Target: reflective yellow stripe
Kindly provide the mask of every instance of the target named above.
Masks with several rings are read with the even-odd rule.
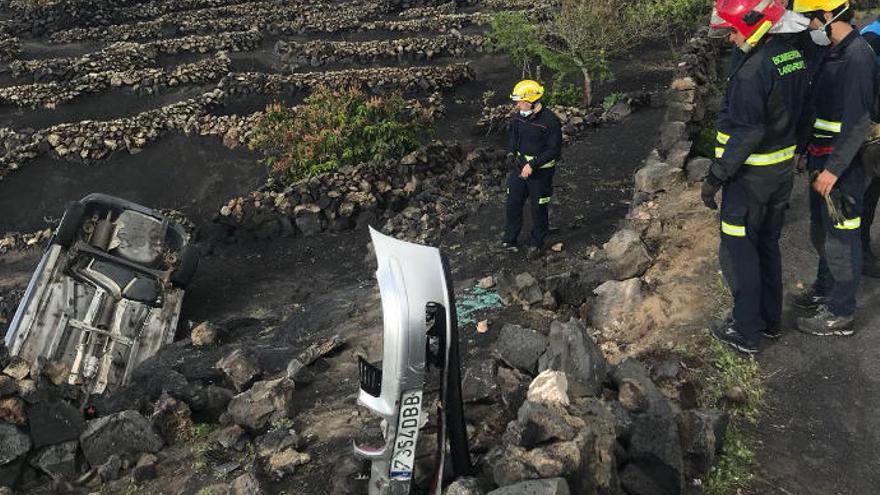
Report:
[[[722,220],[721,225],[721,229],[722,233],[735,237],[746,237],[746,231],[745,226],[737,225],[730,224]]]
[[[752,154],[746,159],[745,164],[753,166],[767,166],[777,164],[793,158],[795,153],[796,146],[790,146],[790,147],[775,152],[767,153],[758,153]],[[715,158],[722,158],[725,148],[721,147],[715,147]]]
[[[861,220],[860,216],[852,219],[846,219],[843,223],[839,223],[833,226],[837,229],[844,230],[854,230],[860,228]]]
[[[826,131],[840,133],[841,131],[841,122],[830,121],[822,119],[817,118],[814,124],[814,128]]]
[[[550,202],[551,198],[552,197],[540,197],[539,200],[538,204],[541,205],[547,204]]]
[[[539,167],[543,169],[548,168],[552,168],[556,166],[555,160],[551,160],[551,161]],[[532,161],[536,158],[535,156],[527,155],[520,153],[517,154],[521,156],[524,158],[528,161]]]
[[[792,146],[772,153],[756,154],[750,155],[745,162],[747,165],[758,166],[765,166],[777,164],[793,158],[795,153],[796,146]]]
[[[716,139],[719,143],[723,145],[727,143],[730,138],[728,134],[718,131],[716,135]]]

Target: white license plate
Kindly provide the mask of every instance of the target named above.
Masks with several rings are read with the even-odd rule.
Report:
[[[398,426],[395,439],[393,455],[391,461],[391,468],[390,475],[392,480],[408,480],[412,479],[415,451],[418,436],[422,402],[422,390],[412,390],[402,393]]]

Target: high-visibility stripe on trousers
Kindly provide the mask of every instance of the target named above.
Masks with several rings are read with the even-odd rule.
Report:
[[[721,220],[721,229],[722,233],[730,236],[737,237],[745,237],[746,233],[745,226],[732,224]]]
[[[750,181],[739,175],[727,183],[722,190],[719,261],[726,281],[733,295],[734,303],[732,314],[735,328],[752,343],[757,344],[761,338],[760,332],[768,326],[777,324],[781,321],[782,299],[782,283],[781,256],[778,243],[784,219],[784,214],[792,186],[792,177],[788,175],[769,178],[765,181]]]
[[[810,187],[810,239],[819,256],[817,273],[813,288],[819,294],[828,298],[828,308],[833,314],[846,316],[854,314],[856,307],[856,295],[860,284],[862,267],[862,243],[861,220],[865,178],[864,168],[857,163],[847,168],[835,183],[834,192],[841,197],[847,197],[841,204],[838,213],[844,217],[843,221],[834,220],[829,212],[826,200]],[[813,172],[824,169],[828,156],[809,154],[808,159],[808,169]]]
[[[527,179],[522,179],[517,171],[511,172],[507,180],[508,192],[505,210],[505,226],[504,241],[515,243],[522,229],[523,219],[523,208],[527,199],[529,200],[532,219],[532,228],[529,243],[533,247],[543,248],[545,238],[549,229],[549,206],[552,195],[552,182],[555,169],[551,168],[539,168]]]

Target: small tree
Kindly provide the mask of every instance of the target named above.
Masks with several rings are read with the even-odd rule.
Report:
[[[540,78],[540,70],[532,71],[532,62],[540,62],[538,69],[545,67],[552,72],[552,88],[547,100],[552,104],[571,104],[572,88],[564,83],[565,78],[579,69],[565,52],[554,49],[545,42],[546,32],[541,26],[535,24],[522,12],[502,12],[494,15],[491,20],[492,31],[490,37],[497,48],[506,53],[522,68],[522,77]],[[579,94],[575,99],[580,100]]]
[[[612,76],[608,65],[611,59],[624,55],[649,36],[652,32],[655,20],[651,17],[651,5],[645,0],[564,0],[560,10],[549,26],[548,32],[558,52],[563,53],[576,65],[583,75],[583,96],[585,105],[592,105],[592,85],[594,80],[606,80]]]
[[[490,20],[491,31],[489,36],[496,48],[508,54],[517,66],[521,67],[522,77],[533,77],[531,64],[538,55],[538,51],[541,44],[537,28],[527,17],[523,12],[500,12],[493,15]]]
[[[286,183],[332,170],[343,165],[403,156],[417,148],[430,136],[433,117],[432,111],[407,101],[398,94],[383,97],[371,96],[356,88],[336,90],[320,86],[302,104],[294,109],[277,104],[270,105],[256,127],[249,146],[262,152],[264,163]]]

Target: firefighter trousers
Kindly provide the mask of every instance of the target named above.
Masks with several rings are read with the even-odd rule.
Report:
[[[861,160],[857,157],[836,182],[834,187],[839,193],[832,192],[833,197],[841,198],[844,207],[837,206],[844,218],[841,222],[832,220],[825,199],[810,188],[810,235],[811,241],[819,256],[817,275],[813,287],[817,294],[828,297],[828,307],[831,313],[840,316],[851,316],[856,310],[856,295],[860,282],[862,269],[861,218],[865,188],[865,178]],[[808,167],[811,172],[823,170],[826,156],[808,156]]]
[[[544,248],[544,241],[549,228],[549,214],[548,209],[552,193],[553,168],[537,169],[527,178],[523,180],[518,171],[511,172],[507,180],[507,196],[505,212],[505,230],[503,240],[506,242],[515,243],[521,231],[523,222],[523,209],[526,199],[530,199],[530,207],[532,218],[532,228],[530,236],[529,245],[540,249]]]
[[[724,186],[722,194],[719,260],[722,271],[734,299],[733,317],[734,327],[752,344],[760,343],[762,330],[779,324],[781,320],[782,300],[782,278],[779,240],[793,184],[790,162],[756,170],[749,169],[739,174]]]

